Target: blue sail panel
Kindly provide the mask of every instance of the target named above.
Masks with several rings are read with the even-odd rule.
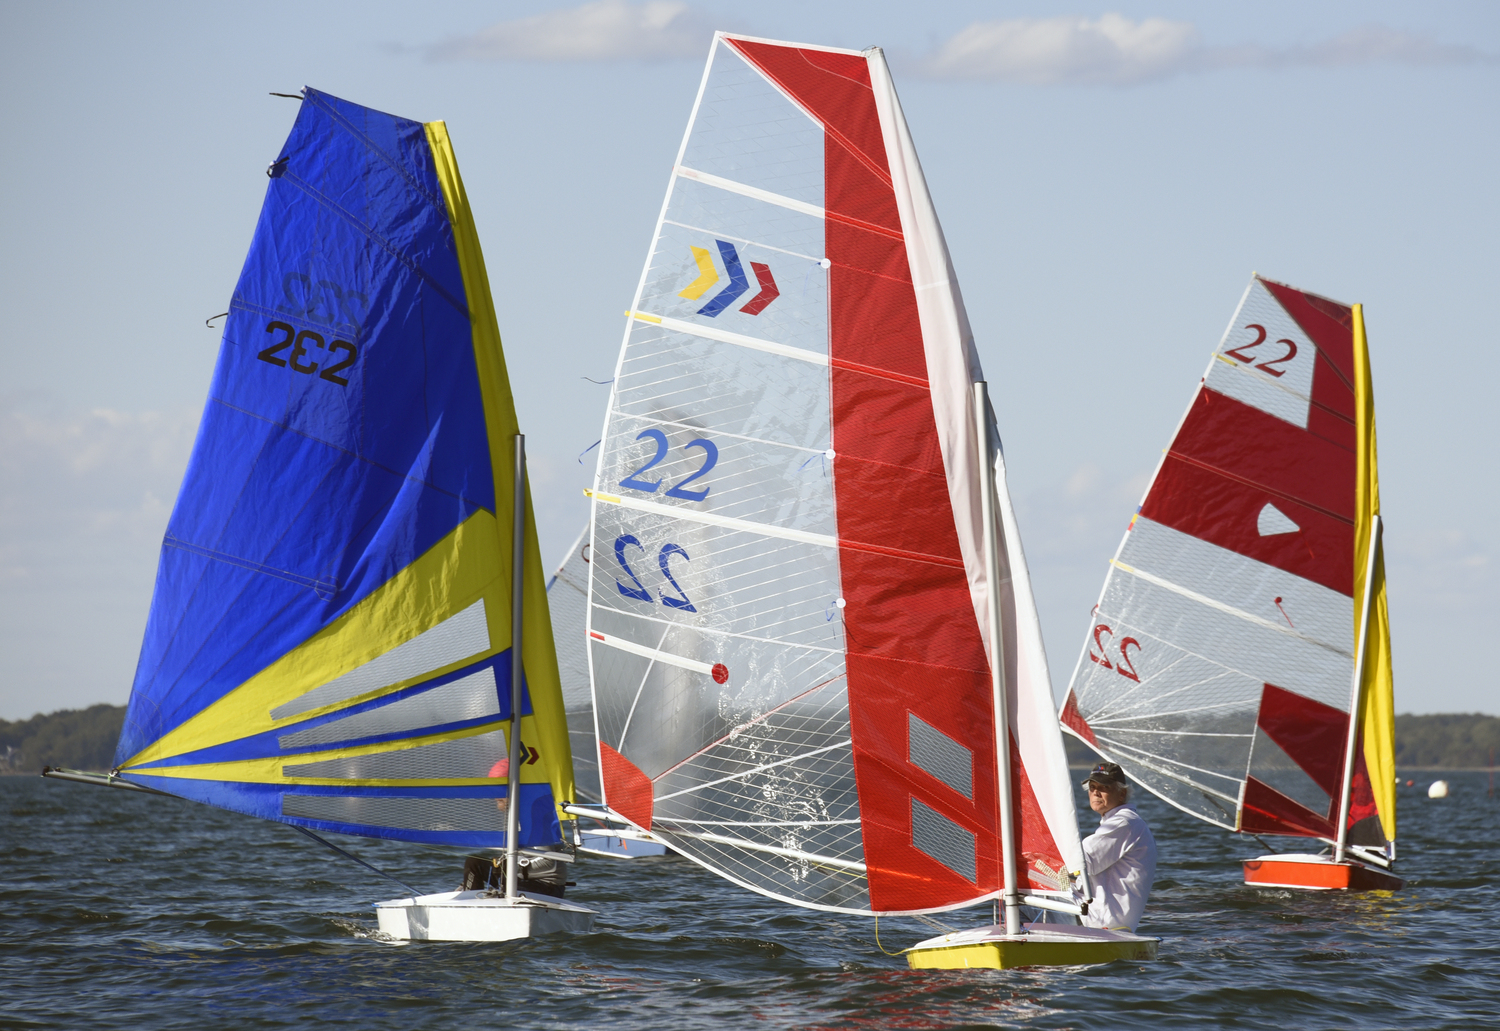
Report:
[[[495,847],[503,843],[510,672],[510,483],[495,487],[515,419],[487,286],[460,255],[476,251],[466,205],[454,204],[455,171],[445,132],[308,89],[289,138],[270,166],[265,202],[233,298],[194,450],[163,543],[152,604],[116,762],[127,779],[253,815],[373,836]],[[546,818],[523,815],[522,845],[557,841],[556,803],[571,792],[571,758],[546,727],[552,709],[562,712],[553,658],[527,648],[527,702],[521,719],[523,799],[545,799]]]

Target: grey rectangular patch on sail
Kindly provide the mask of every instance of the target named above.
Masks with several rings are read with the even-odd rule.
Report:
[[[498,808],[496,798],[381,796],[327,796],[288,793],[283,796],[282,815],[329,822],[433,831],[483,831],[504,832],[506,815]]]
[[[912,796],[912,842],[916,848],[972,882],[977,882],[977,839],[975,835]]]
[[[962,745],[913,714],[908,713],[908,758],[911,763],[971,800],[973,796],[973,762],[971,750]]]

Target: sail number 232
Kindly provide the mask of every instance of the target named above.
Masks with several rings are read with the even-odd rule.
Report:
[[[1112,663],[1108,657],[1109,649],[1103,635],[1113,636],[1114,630],[1103,623],[1094,625],[1093,632],[1094,642],[1101,654],[1096,655],[1093,648],[1089,648],[1089,659],[1107,669],[1113,669],[1121,675],[1138,683],[1140,679],[1135,670],[1127,649],[1134,647],[1139,656],[1141,645],[1134,637],[1125,637],[1119,642],[1117,663]]]
[[[346,387],[349,380],[337,374],[351,367],[358,357],[356,345],[348,341],[336,339],[330,342],[322,335],[311,330],[297,330],[289,324],[281,321],[270,321],[266,327],[266,332],[272,335],[273,343],[256,354],[259,360],[306,375],[318,374],[319,378]],[[320,369],[320,362],[304,360],[311,355],[310,346],[324,352],[332,359],[344,354],[341,360],[325,362]]]

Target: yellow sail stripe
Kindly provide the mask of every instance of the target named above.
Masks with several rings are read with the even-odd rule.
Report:
[[[396,741],[287,756],[165,767],[149,767],[130,771],[133,776],[286,785],[391,787],[503,785],[505,781],[487,777],[382,779],[370,778],[324,778],[284,775],[285,766],[393,752],[475,736],[502,730],[509,741],[509,725],[507,721]],[[551,780],[542,758],[534,766],[523,763],[520,776],[523,783],[547,783]],[[537,739],[535,720],[529,716],[522,719],[522,741],[529,742]]]
[[[1369,619],[1358,715],[1362,724],[1363,751],[1385,839],[1396,840],[1393,677],[1383,551],[1377,542],[1369,613],[1356,612],[1355,639],[1357,645],[1363,620]],[[1353,335],[1357,465],[1354,599],[1357,607],[1365,596],[1366,563],[1376,517],[1380,511],[1374,405],[1368,348],[1362,305],[1353,305]]]
[[[504,513],[503,524],[496,526],[504,583],[510,580],[509,514],[513,509],[513,438],[519,428],[479,238],[445,123],[438,121],[424,124],[447,208],[469,308],[474,349],[490,447],[497,513]],[[574,801],[573,767],[540,552],[528,484],[525,503],[526,533],[522,655],[536,726],[525,739],[538,747],[558,806]],[[509,602],[493,610],[509,614]]]
[[[696,300],[718,281],[719,277],[710,253],[707,249],[695,246],[690,247],[701,275],[679,293],[680,297],[691,300]]]
[[[509,647],[508,578],[501,578],[501,557],[494,516],[482,509],[328,626],[124,763],[124,769],[244,738],[366,701],[458,668],[474,660],[470,657],[344,701],[278,721],[270,716],[273,709],[388,652],[485,597],[492,652]]]

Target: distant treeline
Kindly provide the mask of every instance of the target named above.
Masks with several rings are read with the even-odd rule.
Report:
[[[0,773],[38,773],[43,765],[102,771],[110,769],[126,708],[101,703],[82,710],[62,710],[20,721],[0,721]],[[1500,759],[1500,717],[1475,714],[1407,715],[1396,716],[1396,757],[1399,767],[1483,768]],[[1065,734],[1069,764],[1076,767],[1089,767],[1099,760],[1090,748]]]
[[[115,747],[123,725],[125,706],[98,704],[82,710],[62,710],[20,721],[0,721],[0,772],[37,774],[44,766],[60,766],[91,771],[108,771],[112,766]]]
[[[1446,768],[1485,768],[1500,760],[1500,717],[1476,714],[1398,715],[1396,719],[1396,759],[1398,766]]]

